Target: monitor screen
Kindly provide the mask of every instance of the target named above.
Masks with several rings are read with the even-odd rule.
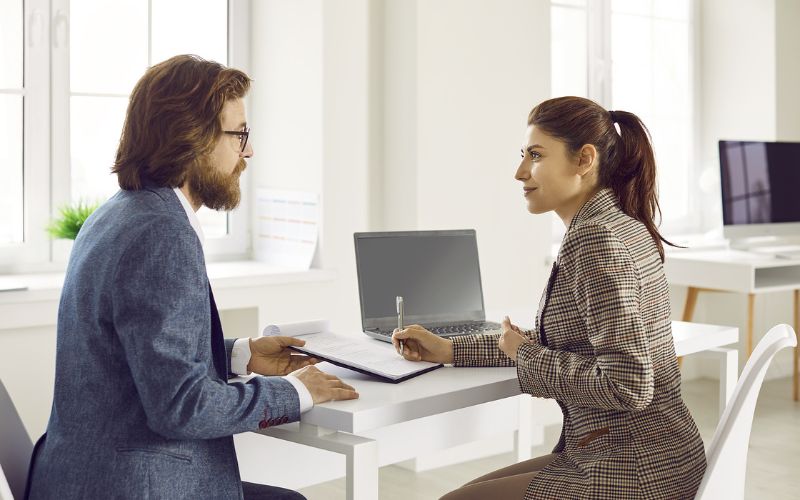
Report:
[[[357,266],[362,315],[366,326],[384,326],[382,321],[368,325],[369,319],[396,318],[396,296],[404,297],[404,312],[407,324],[459,320],[483,320],[483,302],[475,230],[456,231],[427,231],[380,233],[356,233],[355,238]]]
[[[724,225],[770,224],[793,222],[800,222],[800,205],[798,194],[800,187],[800,143],[740,141],[719,141],[723,214]]]

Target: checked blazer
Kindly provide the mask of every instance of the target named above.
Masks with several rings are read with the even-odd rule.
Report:
[[[613,192],[604,188],[585,203],[571,221],[540,304],[533,330],[525,332],[530,342],[522,344],[517,353],[517,371],[521,389],[532,396],[556,399],[563,412],[562,434],[554,450],[560,455],[537,475],[528,488],[524,499],[693,499],[706,467],[703,443],[680,394],[680,376],[672,338],[668,289],[658,249],[644,225],[623,213]],[[454,363],[458,366],[511,366],[515,365],[498,347],[498,334],[454,337]]]

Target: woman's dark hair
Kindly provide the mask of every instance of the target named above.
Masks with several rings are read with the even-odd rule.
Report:
[[[593,144],[599,154],[599,167],[598,178],[600,186],[610,188],[616,196],[624,213],[644,224],[656,244],[663,263],[664,253],[662,242],[675,246],[660,235],[655,222],[656,213],[661,219],[661,213],[657,197],[656,164],[648,130],[635,114],[623,111],[608,111],[593,101],[579,97],[568,96],[551,99],[538,104],[529,114],[528,125],[537,127],[547,134],[565,143],[569,153],[576,155],[584,145]],[[619,127],[619,134],[615,127],[615,122]]]
[[[161,187],[179,187],[184,184],[190,169],[199,168],[213,149],[222,132],[220,117],[224,105],[228,100],[245,97],[250,85],[250,79],[244,72],[192,55],[179,55],[155,65],[148,69],[136,85],[131,95],[112,172],[117,174],[120,187],[127,190],[139,190],[146,183]]]

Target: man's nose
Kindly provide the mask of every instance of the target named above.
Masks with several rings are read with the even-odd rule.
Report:
[[[252,145],[252,143],[248,141],[248,143],[247,143],[244,151],[240,153],[240,156],[244,158],[250,158],[254,155],[254,151]]]

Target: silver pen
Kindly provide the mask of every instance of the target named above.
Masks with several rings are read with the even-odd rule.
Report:
[[[403,327],[403,323],[404,319],[403,318],[404,313],[403,296],[397,296],[396,299],[397,324],[397,329],[402,331]],[[404,350],[404,344],[403,340],[399,340],[400,350],[401,356]]]

